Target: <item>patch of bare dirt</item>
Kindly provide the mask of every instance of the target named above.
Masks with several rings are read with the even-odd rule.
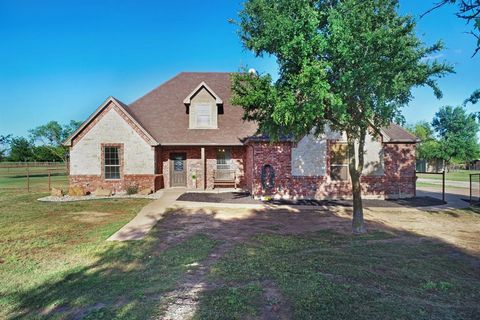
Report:
[[[159,254],[166,248],[180,243],[198,233],[206,234],[222,243],[207,259],[191,269],[179,283],[176,289],[161,299],[163,307],[163,316],[159,319],[189,319],[195,314],[200,293],[216,288],[219,284],[209,283],[208,274],[211,266],[236,244],[250,242],[255,234],[303,234],[327,229],[346,234],[351,234],[351,212],[350,208],[334,207],[330,210],[319,208],[298,208],[278,207],[260,209],[244,208],[229,208],[209,206],[202,208],[187,207],[174,209],[165,214],[156,227],[159,245]],[[462,211],[457,211],[453,214],[446,212],[430,212],[409,208],[398,210],[391,208],[377,208],[373,210],[365,209],[365,217],[369,231],[382,230],[397,235],[397,237],[374,241],[412,243],[433,239],[450,244],[464,251],[476,254],[480,254],[480,216]],[[261,312],[261,319],[291,319],[290,306],[274,283],[269,281],[262,282],[264,303]]]
[[[161,311],[162,316],[157,319],[168,320],[177,320],[190,319],[194,316],[197,309],[200,296],[201,293],[205,291],[210,290],[215,287],[215,285],[207,282],[207,277],[211,267],[215,263],[222,257],[224,253],[228,251],[231,247],[231,243],[224,243],[216,248],[209,256],[209,257],[199,264],[193,265],[176,289],[167,294],[161,298],[161,304],[163,307]]]
[[[262,283],[264,303],[262,307],[260,318],[266,320],[285,320],[292,319],[292,313],[291,308],[289,302],[285,298],[280,290],[273,281],[263,281]]]
[[[104,218],[112,215],[112,213],[101,212],[91,211],[83,211],[79,212],[69,213],[74,216],[72,218],[77,221],[87,223],[96,223]]]

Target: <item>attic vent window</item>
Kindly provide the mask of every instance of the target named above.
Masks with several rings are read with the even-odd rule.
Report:
[[[212,109],[210,105],[196,105],[195,108],[195,124],[196,128],[208,128],[212,127]]]

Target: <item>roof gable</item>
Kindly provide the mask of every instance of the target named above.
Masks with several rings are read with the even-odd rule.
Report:
[[[135,126],[144,134],[148,143],[153,146],[159,144],[137,120],[129,113],[127,105],[110,95],[96,110],[96,111],[89,116],[86,121],[84,121],[76,131],[69,136],[63,143],[64,146],[72,146],[73,141],[80,133],[86,129],[88,125],[92,123],[112,102],[133,124]]]
[[[203,81],[184,99],[183,103],[190,106],[192,98],[202,89],[204,89],[208,91],[214,98],[217,105],[223,104],[223,102],[221,98]]]

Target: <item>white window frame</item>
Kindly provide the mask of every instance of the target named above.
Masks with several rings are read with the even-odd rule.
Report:
[[[212,106],[209,104],[197,104],[193,107],[195,108],[194,115],[194,122],[195,128],[211,128],[213,127],[213,123]],[[202,116],[206,116],[207,115],[205,111],[209,110],[208,111],[209,121],[208,125],[199,124],[198,117],[200,116],[200,112],[199,112],[201,108],[205,110],[202,110]]]
[[[231,170],[235,167],[233,167],[232,153],[232,149],[228,147],[221,147],[223,148],[218,148],[216,151],[216,169],[219,170]],[[220,159],[219,154],[223,153],[225,158],[221,158]],[[221,163],[221,162],[225,162],[226,163]]]

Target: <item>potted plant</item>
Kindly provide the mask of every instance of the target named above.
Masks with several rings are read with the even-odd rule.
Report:
[[[193,172],[191,176],[192,181],[192,185],[196,188],[197,187],[196,183],[197,175],[196,177],[196,172]]]

